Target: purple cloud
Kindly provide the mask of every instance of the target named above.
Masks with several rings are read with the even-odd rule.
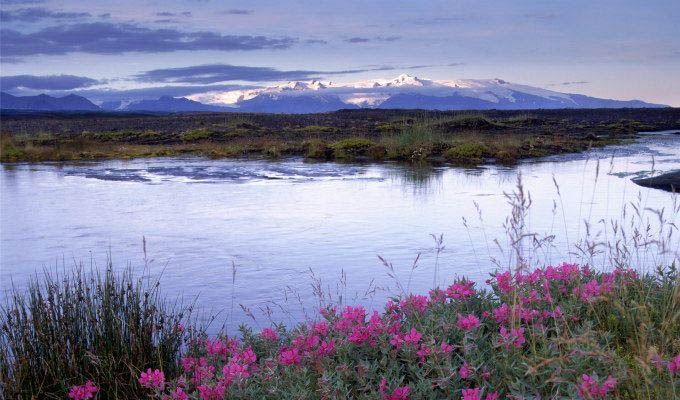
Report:
[[[16,75],[14,76],[8,76],[0,77],[0,88],[3,90],[10,90],[19,88],[41,90],[67,90],[90,87],[102,83],[98,80],[86,77],[71,75],[54,75],[46,76],[24,75]]]
[[[253,13],[253,10],[243,9],[232,9],[224,11],[225,14],[238,15],[249,15]]]
[[[127,23],[116,24],[105,22],[97,22],[49,27],[36,32],[24,33],[10,29],[1,29],[0,34],[3,39],[0,45],[0,52],[7,57],[38,55],[59,55],[78,52],[97,54],[120,54],[128,52],[153,53],[170,52],[184,50],[242,51],[268,49],[283,49],[291,47],[298,40],[290,37],[272,38],[261,36],[239,35],[224,35],[220,33],[207,31],[197,31],[189,32],[171,28],[153,28]]]
[[[199,84],[211,84],[219,82],[238,81],[263,82],[318,79],[322,76],[352,74],[373,71],[385,71],[409,69],[418,69],[431,67],[433,65],[393,66],[369,66],[365,68],[329,71],[307,70],[281,70],[270,67],[257,67],[222,64],[209,64],[186,67],[149,70],[133,77],[137,81],[151,83],[176,83]]]
[[[0,20],[3,22],[13,22],[17,21],[22,22],[36,22],[45,19],[74,19],[91,17],[91,14],[87,12],[57,12],[43,8],[21,8],[23,9],[11,10],[4,10],[0,11]]]

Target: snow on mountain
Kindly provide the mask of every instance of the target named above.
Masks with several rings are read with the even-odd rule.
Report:
[[[193,100],[211,104],[240,108],[262,112],[286,112],[286,102],[295,103],[296,112],[304,112],[305,107],[311,111],[317,109],[366,107],[375,108],[466,109],[520,109],[543,108],[646,107],[658,107],[663,105],[652,104],[639,101],[618,101],[564,93],[505,81],[501,79],[478,79],[432,80],[403,74],[393,79],[376,79],[350,83],[339,83],[327,81],[294,81],[286,84],[256,89],[201,93],[188,97]],[[305,97],[303,101],[296,98]]]

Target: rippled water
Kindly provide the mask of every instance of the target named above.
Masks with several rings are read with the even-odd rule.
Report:
[[[167,294],[183,294],[187,299],[199,295],[198,304],[205,310],[220,311],[230,328],[247,321],[237,305],[232,316],[231,299],[255,311],[262,326],[267,324],[258,307],[271,306],[275,320],[291,323],[316,309],[310,269],[328,291],[368,306],[381,304],[396,286],[377,256],[392,262],[403,287],[412,292],[424,292],[432,286],[436,254],[431,234],[443,234],[445,250],[439,255],[440,284],[462,274],[482,283],[494,266],[489,257],[505,260],[494,241],[508,248],[503,224],[510,211],[503,194],[512,190],[520,172],[533,201],[528,220],[531,232],[557,235],[551,249],[536,254],[537,262],[556,262],[573,258],[573,241],[585,234],[583,219],[597,227],[599,221],[619,218],[624,204],[638,201],[646,208],[671,208],[674,194],[636,186],[629,178],[680,168],[680,135],[645,135],[638,143],[601,149],[586,154],[557,156],[513,167],[487,166],[471,169],[444,167],[415,168],[397,164],[368,164],[306,163],[302,160],[262,161],[174,158],[74,163],[4,164],[1,169],[0,274],[2,289],[25,284],[29,276],[45,267],[70,269],[77,263],[105,265],[109,250],[117,269],[131,263],[139,272],[156,276],[163,271],[162,286]],[[144,271],[143,236],[146,240],[148,269]],[[419,252],[418,268],[411,274],[411,265]],[[561,203],[553,182],[553,175],[560,186]],[[236,281],[232,285],[232,261],[236,267]],[[375,294],[365,294],[369,287],[379,287]],[[482,211],[483,223],[479,217],[475,202]]]

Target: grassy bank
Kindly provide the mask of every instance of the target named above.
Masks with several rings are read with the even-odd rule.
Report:
[[[241,337],[195,335],[183,310],[169,308],[158,296],[157,285],[144,286],[127,275],[84,276],[77,274],[63,279],[34,281],[25,294],[16,294],[2,313],[2,343],[0,365],[4,398],[20,399],[43,398],[83,398],[89,392],[97,398],[243,399],[247,398],[332,399],[408,399],[439,398],[469,399],[582,398],[668,399],[680,396],[680,278],[674,265],[643,276],[622,267],[603,274],[587,267],[566,263],[533,270],[499,271],[490,277],[490,291],[461,278],[445,288],[436,288],[427,295],[405,295],[386,303],[384,310],[370,315],[361,307],[326,306],[320,310],[320,318],[289,328],[274,326],[257,333],[243,327]]]
[[[440,112],[384,110],[350,111],[308,115],[230,114],[203,114],[108,116],[67,116],[22,115],[5,117],[3,121],[0,157],[1,162],[89,160],[97,159],[194,155],[217,158],[230,157],[255,157],[276,158],[288,156],[299,156],[319,160],[394,160],[414,162],[427,161],[473,164],[489,161],[513,163],[521,159],[561,153],[582,151],[592,147],[613,144],[633,138],[638,131],[680,128],[680,111],[675,109],[643,110],[540,110],[526,112]]]
[[[110,268],[101,273],[97,271],[86,273],[80,268],[63,276],[52,273],[41,274],[30,282],[26,290],[14,290],[0,308],[0,385],[5,399],[64,399],[70,387],[80,382],[83,376],[96,382],[101,392],[100,398],[135,398],[140,392],[136,377],[143,368],[160,365],[170,376],[179,373],[178,365],[181,348],[189,333],[176,329],[190,321],[190,309],[168,301],[161,295],[157,282],[134,278],[130,269],[122,273],[113,273]]]

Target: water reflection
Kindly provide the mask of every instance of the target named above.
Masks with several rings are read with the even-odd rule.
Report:
[[[625,205],[640,198],[639,210],[670,208],[674,194],[634,186],[629,178],[652,170],[652,154],[656,171],[680,169],[680,136],[648,136],[637,144],[595,150],[587,154],[557,156],[507,167],[454,168],[434,165],[308,163],[298,158],[275,162],[260,160],[213,160],[186,158],[70,163],[3,164],[0,175],[0,277],[2,289],[8,289],[11,279],[20,286],[32,273],[60,259],[104,263],[110,248],[116,266],[143,266],[142,237],[146,237],[150,274],[162,274],[166,292],[192,298],[200,293],[199,305],[212,310],[229,310],[232,289],[239,303],[252,309],[284,302],[298,292],[308,313],[316,307],[310,288],[310,269],[336,297],[355,298],[365,305],[380,304],[391,293],[386,290],[369,291],[372,285],[395,290],[395,285],[377,256],[381,255],[395,266],[395,276],[414,292],[424,292],[432,286],[435,262],[439,264],[438,282],[445,283],[457,275],[465,275],[481,284],[496,266],[489,259],[505,260],[507,255],[497,247],[508,248],[503,225],[510,210],[503,193],[512,191],[520,172],[534,203],[528,217],[528,229],[544,236],[556,235],[550,247],[531,258],[538,264],[573,259],[573,243],[584,233],[583,220],[590,221],[593,230],[605,230],[600,222],[619,218]],[[274,317],[284,320],[304,317],[300,305],[289,304],[288,315],[279,308]],[[443,234],[446,250],[437,257],[431,234]],[[238,309],[229,321],[231,327],[247,321]],[[231,261],[238,267],[237,282],[231,284]],[[415,273],[410,273],[416,253],[421,253]],[[558,199],[553,176],[562,188]],[[596,182],[597,159],[600,164]]]

